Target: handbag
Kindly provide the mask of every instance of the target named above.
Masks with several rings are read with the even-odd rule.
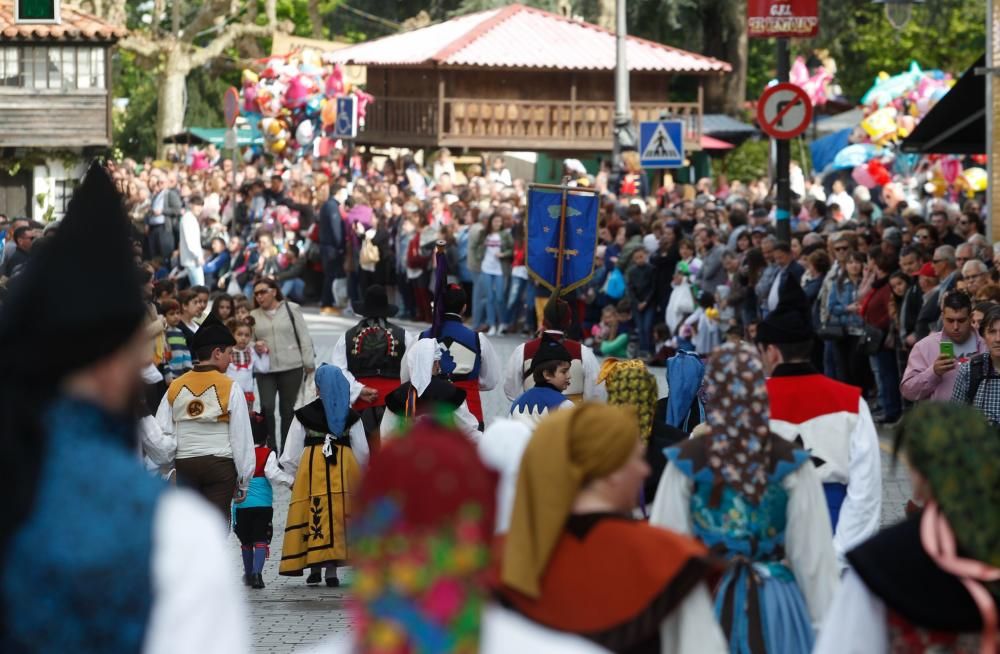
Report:
[[[885,337],[885,333],[880,329],[869,324],[865,324],[858,345],[865,355],[870,356],[874,356],[881,350]]]
[[[316,398],[315,383],[311,381],[313,374],[312,372],[306,372],[302,347],[300,338],[294,318],[289,304],[286,300],[284,304],[293,329],[293,333],[303,364],[302,368],[303,374],[301,382],[294,407],[297,409],[312,401]]]
[[[359,255],[359,260],[362,265],[374,265],[379,263],[380,259],[380,251],[371,238],[366,238],[362,244]]]
[[[841,325],[823,325],[816,330],[816,333],[819,338],[826,341],[838,341],[843,339],[847,336],[846,329]]]

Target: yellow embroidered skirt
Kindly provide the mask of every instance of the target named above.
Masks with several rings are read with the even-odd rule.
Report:
[[[323,455],[321,445],[311,445],[304,449],[294,484],[286,522],[279,573],[288,576],[301,576],[305,568],[330,563],[341,563],[348,560],[347,521],[350,517],[352,495],[357,492],[360,481],[360,469],[350,448],[337,445],[337,465],[329,465]]]

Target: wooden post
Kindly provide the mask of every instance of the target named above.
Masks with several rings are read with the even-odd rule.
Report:
[[[577,100],[577,75],[575,71],[571,73],[571,90],[570,105],[571,109],[570,116],[570,123],[569,127],[570,131],[570,139],[575,141],[577,134],[576,110]]]
[[[437,130],[436,139],[438,143],[444,134],[444,117],[445,95],[445,83],[442,70],[438,69],[438,96],[437,119]]]

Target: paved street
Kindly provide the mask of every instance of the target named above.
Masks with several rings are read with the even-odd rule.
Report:
[[[304,586],[304,578],[279,577],[277,573],[286,510],[290,494],[287,489],[277,488],[275,494],[274,538],[271,558],[267,562],[264,570],[265,590],[249,592],[254,638],[254,651],[279,653],[296,651],[329,635],[347,629],[346,590]],[[883,523],[890,523],[902,518],[904,504],[909,495],[909,485],[901,464],[894,471],[890,456],[885,452],[890,448],[888,439],[883,439]],[[310,328],[320,361],[329,361],[333,346],[342,333],[354,323],[352,319],[323,317],[307,310]],[[509,406],[502,389],[498,388],[484,395],[483,404],[487,423],[506,412]],[[521,342],[521,337],[493,337],[492,341],[501,360],[505,365],[517,344]],[[231,536],[234,576],[242,573],[238,543],[235,536]],[[349,570],[341,576],[342,581],[350,578]],[[418,326],[407,324],[408,329],[416,330]],[[663,374],[657,374],[662,386]]]

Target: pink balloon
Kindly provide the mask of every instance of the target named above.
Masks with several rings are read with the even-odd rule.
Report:
[[[874,189],[877,185],[875,180],[869,171],[867,165],[858,165],[852,172],[852,178],[856,183],[869,189]]]

